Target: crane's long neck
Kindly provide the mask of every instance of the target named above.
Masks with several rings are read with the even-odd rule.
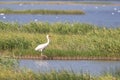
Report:
[[[47,43],[48,45],[50,41],[48,35],[47,38]]]

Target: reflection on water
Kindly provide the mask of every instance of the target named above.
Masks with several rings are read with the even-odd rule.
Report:
[[[110,71],[111,69],[115,70],[113,69],[118,68],[120,67],[120,61],[93,61],[77,60],[78,61],[70,60],[66,61],[68,60],[19,60],[19,66],[22,67],[20,68],[25,67],[32,70],[36,72],[50,72],[52,70],[58,71],[62,70],[73,71],[76,73],[80,73],[82,71],[83,73],[87,73],[86,72],[91,74],[92,75],[99,75],[103,72],[106,71]]]

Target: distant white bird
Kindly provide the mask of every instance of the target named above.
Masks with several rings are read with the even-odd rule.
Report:
[[[116,14],[112,12],[112,15]]]
[[[49,44],[50,41],[49,36],[48,34],[46,37],[47,38],[47,42],[43,44],[38,45],[35,49],[37,51],[41,51],[41,57],[43,55],[42,52]]]
[[[95,8],[98,9],[97,5]]]
[[[37,20],[39,19],[34,19],[35,22],[39,21]]]
[[[4,17],[3,15],[3,19],[6,19],[5,15]]]
[[[0,13],[1,16],[6,15],[4,13]]]
[[[114,8],[115,12],[117,9],[118,8]]]
[[[120,10],[118,10],[118,13],[120,13]]]
[[[24,4],[20,3],[19,6],[22,6]]]

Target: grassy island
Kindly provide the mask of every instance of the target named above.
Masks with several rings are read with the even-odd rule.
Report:
[[[56,14],[54,15],[61,14],[73,14],[78,15],[85,14],[85,12],[81,10],[41,10],[43,9],[37,10],[18,10],[4,9],[0,9],[0,13],[11,14]]]
[[[45,49],[44,54],[50,57],[61,56],[72,56],[91,57],[120,57],[120,34],[120,28],[112,28],[98,27],[93,25],[77,23],[47,23],[37,22],[33,22],[26,24],[20,25],[17,23],[8,23],[0,22],[0,52],[1,54],[12,55],[14,54],[18,56],[31,55],[40,55],[40,52],[35,51],[34,49],[38,44],[45,43],[46,41],[46,34],[52,35],[50,43],[46,50]]]

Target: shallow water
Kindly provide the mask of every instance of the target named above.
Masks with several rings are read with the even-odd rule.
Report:
[[[84,15],[41,15],[25,14],[8,14],[0,15],[0,21],[10,22],[27,23],[33,21],[50,22],[50,23],[59,22],[69,22],[73,23],[74,22],[87,23],[96,25],[100,26],[113,27],[120,27],[120,7],[119,5],[114,6],[106,5],[59,5],[53,4],[55,5],[43,4],[38,4],[40,5],[36,4],[37,5],[31,4],[21,4],[23,5],[17,4],[0,4],[0,9],[12,9],[16,10],[29,9],[41,9],[58,10],[81,10],[85,11],[86,14]]]
[[[76,60],[78,61],[72,60],[67,60],[69,61],[65,60],[19,60],[19,66],[22,68],[26,68],[31,70],[35,72],[50,72],[52,70],[59,71],[61,70],[72,71],[76,73],[82,73],[80,72],[86,73],[90,73],[91,75],[95,75],[95,76],[99,75],[103,75],[101,74],[106,71],[107,72],[113,70],[117,69],[115,68],[120,68],[120,61],[97,61],[81,60]]]

